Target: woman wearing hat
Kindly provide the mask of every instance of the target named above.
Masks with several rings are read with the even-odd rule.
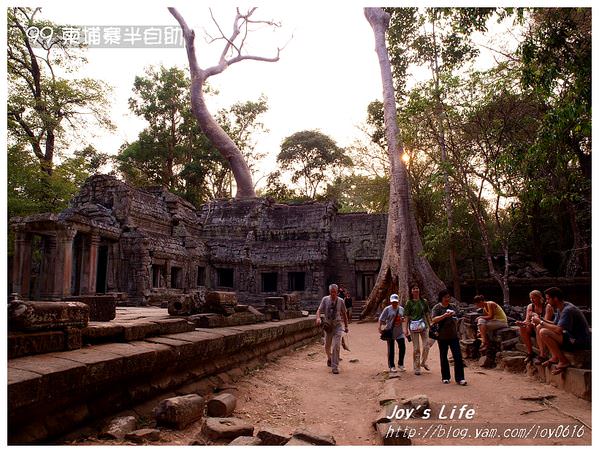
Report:
[[[390,372],[397,372],[395,365],[395,342],[399,348],[399,354],[398,363],[399,371],[405,371],[404,364],[403,366],[406,348],[405,343],[403,309],[399,304],[399,296],[393,293],[390,298],[391,304],[386,307],[382,312],[379,318],[379,322],[378,329],[381,334],[385,330],[391,330],[391,334],[387,339],[388,363]]]

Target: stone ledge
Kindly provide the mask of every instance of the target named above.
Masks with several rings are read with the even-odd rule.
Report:
[[[179,333],[128,343],[117,343],[91,346],[78,350],[24,357],[8,361],[8,396],[9,444],[38,443],[73,429],[79,424],[119,410],[134,403],[139,403],[161,392],[170,391],[199,379],[229,371],[246,363],[267,358],[286,348],[320,335],[312,317],[222,329],[198,329],[192,332]],[[75,417],[62,416],[70,411],[79,415]]]
[[[569,367],[558,375],[553,375],[551,372],[552,367],[544,367],[540,365],[533,365],[529,364],[527,367],[527,375],[534,376],[541,381],[552,385],[587,401],[592,401],[592,371],[589,369],[585,369]]]

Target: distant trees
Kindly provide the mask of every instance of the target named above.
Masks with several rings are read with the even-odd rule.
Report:
[[[186,72],[178,68],[149,67],[143,76],[136,76],[132,95],[129,102],[132,111],[146,120],[148,124],[135,142],[124,145],[116,159],[117,167],[126,180],[135,185],[160,185],[197,205],[215,198],[230,197],[232,193],[232,178],[229,164],[202,131],[192,113],[188,97],[191,81]],[[232,140],[251,166],[261,156],[255,152],[254,134],[265,129],[259,118],[268,108],[266,98],[262,96],[256,101],[239,102],[228,108],[217,112],[216,121]]]
[[[337,145],[333,139],[319,131],[311,130],[297,132],[284,139],[281,145],[281,150],[277,157],[277,161],[283,171],[288,171],[291,175],[291,182],[300,186],[300,194],[305,197],[313,198],[317,195],[319,188],[334,179],[333,175],[341,173],[344,168],[352,165],[351,159],[345,155],[344,150]]]
[[[58,36],[56,24],[39,18],[40,8],[9,8],[7,14],[7,66],[9,91],[7,112],[9,138],[16,142],[27,144],[38,160],[43,172],[51,177],[54,169],[57,146],[66,147],[70,139],[69,133],[79,133],[91,124],[106,128],[114,127],[108,117],[108,102],[107,98],[110,88],[103,82],[88,78],[77,79],[61,77],[60,73],[73,72],[85,61],[80,48],[69,48]],[[55,31],[50,38],[44,38],[41,34],[27,33],[31,26],[40,30],[45,27]]]
[[[92,147],[85,144],[86,132],[93,127],[113,129],[108,113],[110,87],[100,81],[89,78],[76,78],[71,76],[85,61],[83,47],[76,48],[68,47],[58,37],[59,25],[43,19],[39,8],[14,8],[7,9],[7,78],[8,84],[7,117],[8,121],[7,196],[9,217],[44,212],[56,212],[66,208],[69,200],[77,191],[84,180],[107,161],[107,157]],[[73,152],[69,151],[77,141],[81,143]],[[44,28],[44,33],[34,33]],[[51,37],[47,30],[53,30]]]

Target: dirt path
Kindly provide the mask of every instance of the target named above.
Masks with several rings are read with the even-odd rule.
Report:
[[[289,433],[300,427],[317,433],[332,434],[339,445],[380,445],[381,441],[371,425],[381,410],[377,400],[388,375],[385,343],[379,340],[374,323],[360,324],[352,323],[350,327],[350,342],[351,352],[343,351],[339,375],[333,375],[326,365],[326,356],[321,342],[316,342],[277,359],[237,381],[229,391],[238,396],[238,405],[233,415],[251,421],[257,429],[270,426]],[[487,371],[470,362],[466,371],[467,387],[441,383],[438,347],[434,344],[429,357],[430,371],[416,377],[412,370],[412,344],[408,343],[405,363],[407,371],[392,380],[398,397],[409,397],[419,394],[428,395],[434,415],[444,403],[448,409],[453,405],[467,404],[476,410],[471,427],[529,426],[533,423],[540,424],[582,426],[572,415],[591,427],[591,404],[565,392],[527,377],[493,369]],[[459,438],[413,439],[414,445],[492,445],[503,444],[556,445],[591,444],[591,430],[584,428],[584,436],[565,440],[543,439],[509,440]],[[200,432],[200,423],[195,423],[183,431],[162,430],[159,445],[190,445]],[[521,396],[552,395],[551,403],[563,412],[534,401],[523,401]],[[429,426],[440,423],[432,418],[426,421],[410,422],[410,426]],[[78,444],[117,444],[88,439]]]
[[[379,412],[378,396],[387,377],[386,346],[378,337],[375,324],[354,324],[350,326],[350,342],[351,352],[343,351],[339,375],[333,375],[327,366],[323,346],[318,342],[284,357],[236,383],[239,399],[237,414],[254,422],[257,427],[274,426],[290,432],[299,427],[319,432],[332,434],[340,445],[358,445],[381,444],[371,424]],[[519,400],[522,396],[552,395],[551,404],[591,425],[591,404],[565,392],[527,377],[497,370],[481,369],[472,362],[465,372],[469,386],[447,385],[441,383],[438,350],[436,343],[432,348],[429,360],[431,371],[416,377],[412,370],[412,344],[408,343],[405,363],[407,371],[394,380],[396,392],[399,397],[410,397],[417,394],[427,394],[433,406],[433,413],[437,413],[441,403],[450,409],[453,404],[468,404],[477,411],[471,425],[479,427],[523,426],[531,423],[558,425],[563,424],[582,426],[577,420],[539,402]],[[443,445],[544,444],[591,444],[591,431],[585,428],[583,437],[562,441],[537,439],[490,441],[478,439],[416,439],[414,443],[420,445]],[[434,421],[421,422],[429,427]]]

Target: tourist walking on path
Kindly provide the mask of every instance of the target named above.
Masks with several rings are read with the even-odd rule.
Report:
[[[352,321],[353,305],[353,299],[350,294],[348,290],[346,293],[346,297],[342,299],[344,299],[345,304],[348,316],[349,323],[353,322]]]
[[[426,300],[420,298],[420,288],[417,284],[411,285],[411,292],[412,298],[407,301],[404,311],[409,331],[413,340],[413,364],[415,375],[421,375],[421,366],[428,371],[431,370],[426,363],[430,346],[428,334],[428,330],[430,325],[430,309]],[[422,351],[419,349],[422,344]]]
[[[477,317],[477,324],[479,329],[481,341],[481,346],[479,350],[481,354],[485,352],[488,347],[490,336],[493,331],[503,328],[508,327],[507,317],[504,311],[496,302],[490,301],[485,301],[484,295],[478,295],[474,297],[474,303],[479,309],[483,308],[483,316]]]
[[[529,295],[531,303],[527,306],[525,319],[522,321],[516,321],[515,324],[520,327],[520,336],[527,349],[527,355],[526,362],[532,362],[534,357],[532,342],[532,337],[536,337],[539,350],[539,357],[546,357],[545,347],[540,337],[537,333],[538,328],[531,322],[533,317],[536,316],[546,321],[552,321],[554,316],[554,310],[552,306],[544,300],[543,294],[538,290],[532,290]]]
[[[540,327],[539,335],[543,342],[551,353],[551,358],[542,363],[544,367],[555,365],[552,374],[556,375],[562,373],[571,364],[564,354],[564,351],[572,351],[584,349],[591,349],[591,334],[588,323],[584,315],[579,308],[569,302],[563,300],[563,294],[561,290],[555,286],[546,290],[545,293],[547,302],[556,310],[555,323],[541,319],[537,316],[532,319],[532,323]]]
[[[388,362],[389,369],[391,373],[397,372],[395,365],[395,343],[397,343],[399,350],[398,365],[399,371],[405,371],[404,364],[404,359],[406,350],[404,332],[404,317],[403,319],[404,309],[399,304],[399,296],[393,293],[390,297],[391,304],[384,309],[379,318],[378,329],[382,335],[383,331],[387,331],[388,335],[386,340],[387,344]]]
[[[327,355],[327,365],[331,367],[333,374],[339,374],[339,368],[338,370],[341,341],[343,332],[349,333],[347,313],[343,299],[338,297],[338,286],[332,283],[329,287],[329,296],[324,296],[316,313],[316,326],[323,324],[323,328],[325,332],[325,351]],[[321,314],[324,315],[324,321],[321,320]]]
[[[454,378],[459,385],[467,385],[464,374],[464,364],[461,352],[458,334],[457,325],[458,320],[456,307],[450,303],[450,293],[446,290],[442,290],[438,295],[438,303],[432,308],[432,324],[438,324],[438,342],[440,359],[442,382],[446,384],[450,382],[451,376],[447,350],[451,349],[454,365]]]

